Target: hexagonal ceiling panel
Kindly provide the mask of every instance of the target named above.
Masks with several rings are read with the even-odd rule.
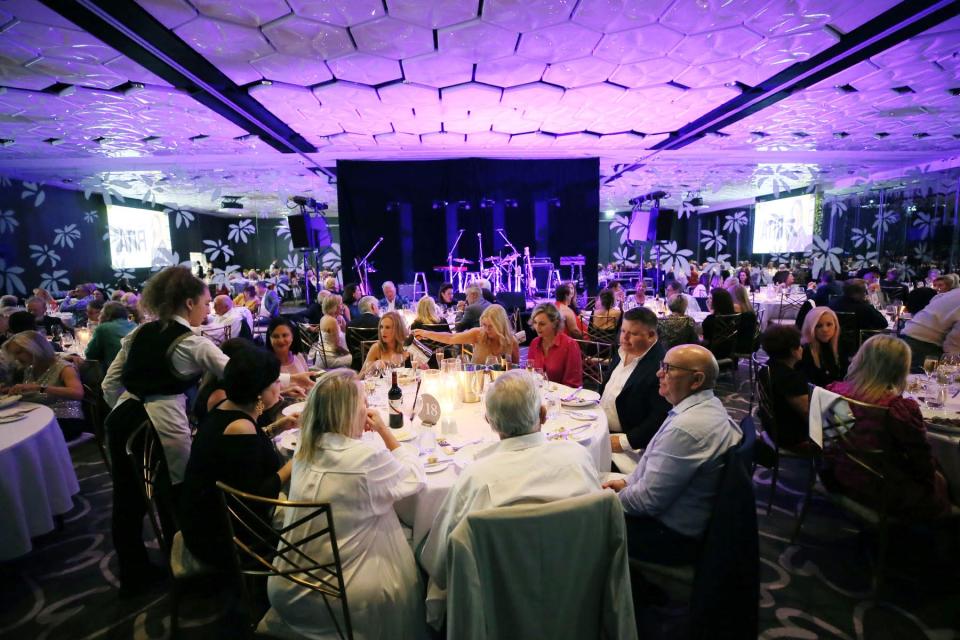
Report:
[[[738,200],[769,192],[772,174],[784,176],[785,186],[832,185],[933,161],[960,163],[960,18],[950,18],[842,70],[754,107],[750,101],[767,96],[765,83],[781,72],[792,81],[807,60],[838,53],[864,23],[881,21],[897,0],[851,3],[822,0],[390,0],[136,0],[165,37],[177,39],[223,74],[215,80],[191,66],[186,79],[166,73],[154,59],[122,56],[107,36],[101,39],[35,0],[16,0],[0,10],[0,173],[215,212],[220,194],[242,195],[246,212],[273,215],[285,210],[286,195],[303,194],[327,200],[335,212],[335,189],[318,167],[330,167],[340,158],[395,159],[454,157],[601,157],[602,208],[621,208],[635,194],[661,188],[671,194],[670,205],[692,191],[717,202]],[[197,93],[211,92],[212,99],[197,101]]]

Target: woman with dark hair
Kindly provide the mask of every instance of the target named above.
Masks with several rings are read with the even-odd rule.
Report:
[[[121,349],[108,370],[102,384],[105,402],[114,408],[104,424],[113,465],[113,511],[112,536],[118,559],[121,591],[134,593],[154,583],[164,572],[149,564],[142,536],[142,522],[146,507],[137,488],[136,469],[128,460],[125,448],[128,437],[148,419],[158,436],[163,449],[166,472],[158,488],[158,499],[166,515],[171,513],[183,481],[191,444],[191,427],[186,411],[186,392],[195,386],[205,371],[221,377],[229,358],[208,338],[195,334],[191,329],[201,325],[207,316],[210,297],[208,287],[185,266],[166,268],[149,279],[140,300],[140,307],[157,319],[142,325],[121,340]],[[308,373],[281,377],[281,383],[292,381],[305,386],[312,384]]]
[[[252,347],[236,351],[225,368],[223,382],[226,399],[211,410],[199,428],[191,450],[185,474],[180,514],[180,522],[185,544],[191,553],[203,562],[226,569],[231,565],[231,542],[221,510],[215,482],[221,481],[236,489],[269,498],[276,498],[282,485],[289,481],[293,462],[282,463],[271,439],[274,431],[262,429],[256,422],[262,413],[277,403],[280,396],[277,380],[281,368],[275,357],[263,349]],[[238,533],[242,538],[244,533],[241,528]],[[266,518],[267,512],[258,514]]]
[[[720,287],[712,288],[708,302],[708,308],[713,312],[705,318],[702,323],[703,345],[709,348],[717,358],[724,358],[729,356],[729,352],[733,349],[733,341],[728,345],[729,349],[724,348],[725,353],[717,353],[711,345],[716,339],[719,328],[716,316],[723,316],[736,314],[732,297],[726,289]]]
[[[588,328],[588,334],[593,335],[594,331],[601,332],[605,334],[615,331],[618,326],[620,321],[621,311],[616,305],[616,299],[613,291],[609,289],[603,289],[598,294],[593,312],[590,318],[590,324]]]
[[[266,346],[276,357],[280,365],[280,372],[291,374],[308,372],[308,367],[302,354],[304,350],[299,332],[291,320],[283,316],[276,316],[271,321],[266,332]]]
[[[794,367],[800,360],[802,353],[800,332],[794,326],[773,324],[765,330],[761,338],[761,343],[768,356],[768,380],[760,380],[760,384],[768,384],[767,392],[777,429],[776,435],[777,443],[780,447],[791,448],[806,443],[809,439],[809,393],[806,378]]]
[[[358,307],[358,303],[361,297],[358,283],[349,283],[344,286],[342,297],[343,303],[347,310],[346,317],[348,321],[361,315]]]

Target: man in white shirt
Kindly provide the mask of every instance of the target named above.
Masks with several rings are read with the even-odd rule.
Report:
[[[243,335],[252,336],[254,322],[252,315],[246,307],[235,307],[232,299],[226,295],[220,295],[215,298],[213,304],[215,314],[210,319],[212,326],[219,327],[230,326],[230,337],[239,337]],[[248,329],[244,332],[244,323]]]
[[[707,527],[723,468],[723,455],[742,440],[742,433],[713,392],[719,368],[716,360],[709,350],[699,345],[680,345],[668,351],[658,372],[659,392],[673,407],[645,450],[636,469],[625,479],[612,480],[603,486],[617,491],[626,513],[630,557],[665,564],[681,564],[693,561],[701,538]]]
[[[900,335],[910,346],[912,354],[911,368],[921,368],[926,355],[939,357],[942,353],[960,353],[960,287],[935,295],[926,306],[907,321]]]
[[[600,489],[598,473],[586,449],[577,443],[563,441],[549,442],[540,431],[545,415],[538,388],[531,375],[523,370],[502,374],[489,388],[486,395],[486,419],[499,435],[501,441],[482,452],[474,462],[463,470],[442,504],[421,552],[420,561],[430,576],[432,586],[428,592],[428,609],[436,611],[433,601],[442,601],[447,582],[446,563],[448,538],[459,523],[471,512],[520,503],[542,503],[586,494]],[[439,618],[434,612],[430,617],[431,623]]]

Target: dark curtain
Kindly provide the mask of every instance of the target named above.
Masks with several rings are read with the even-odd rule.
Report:
[[[529,246],[531,256],[550,257],[559,270],[561,256],[585,256],[584,279],[591,291],[597,283],[599,204],[599,161],[594,158],[569,160],[511,160],[469,159],[399,162],[337,161],[341,250],[345,281],[357,280],[353,259],[361,259],[382,236],[383,241],[371,258],[377,270],[369,280],[377,295],[382,281],[412,282],[415,272],[423,272],[433,285],[445,277],[433,268],[447,264],[447,254],[460,229],[465,229],[454,256],[477,262],[481,247],[484,256],[510,253],[496,229],[500,227],[521,253]],[[480,207],[483,199],[493,201],[486,207]],[[480,269],[473,263],[471,272]]]

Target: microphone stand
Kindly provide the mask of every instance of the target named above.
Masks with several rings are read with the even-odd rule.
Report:
[[[515,256],[513,269],[514,271],[513,286],[509,287],[509,279],[508,282],[508,289],[515,292],[520,292],[520,274],[519,257],[520,253],[505,234],[503,229],[501,228],[495,230],[501,237],[504,241],[505,245],[509,247]]]
[[[459,242],[466,229],[460,229],[458,235],[450,249],[447,257],[448,263],[448,276],[452,285],[454,281],[453,257]],[[457,278],[458,292],[463,293],[463,280],[461,272],[457,271]]]
[[[361,285],[364,291],[364,295],[369,295],[368,268],[368,259],[382,242],[384,238],[380,237],[364,257],[358,264],[355,258],[355,268],[357,271],[361,281]]]
[[[478,240],[478,248],[479,262],[478,266],[479,276],[485,278],[484,269],[484,262],[482,244],[482,232],[477,232]]]

